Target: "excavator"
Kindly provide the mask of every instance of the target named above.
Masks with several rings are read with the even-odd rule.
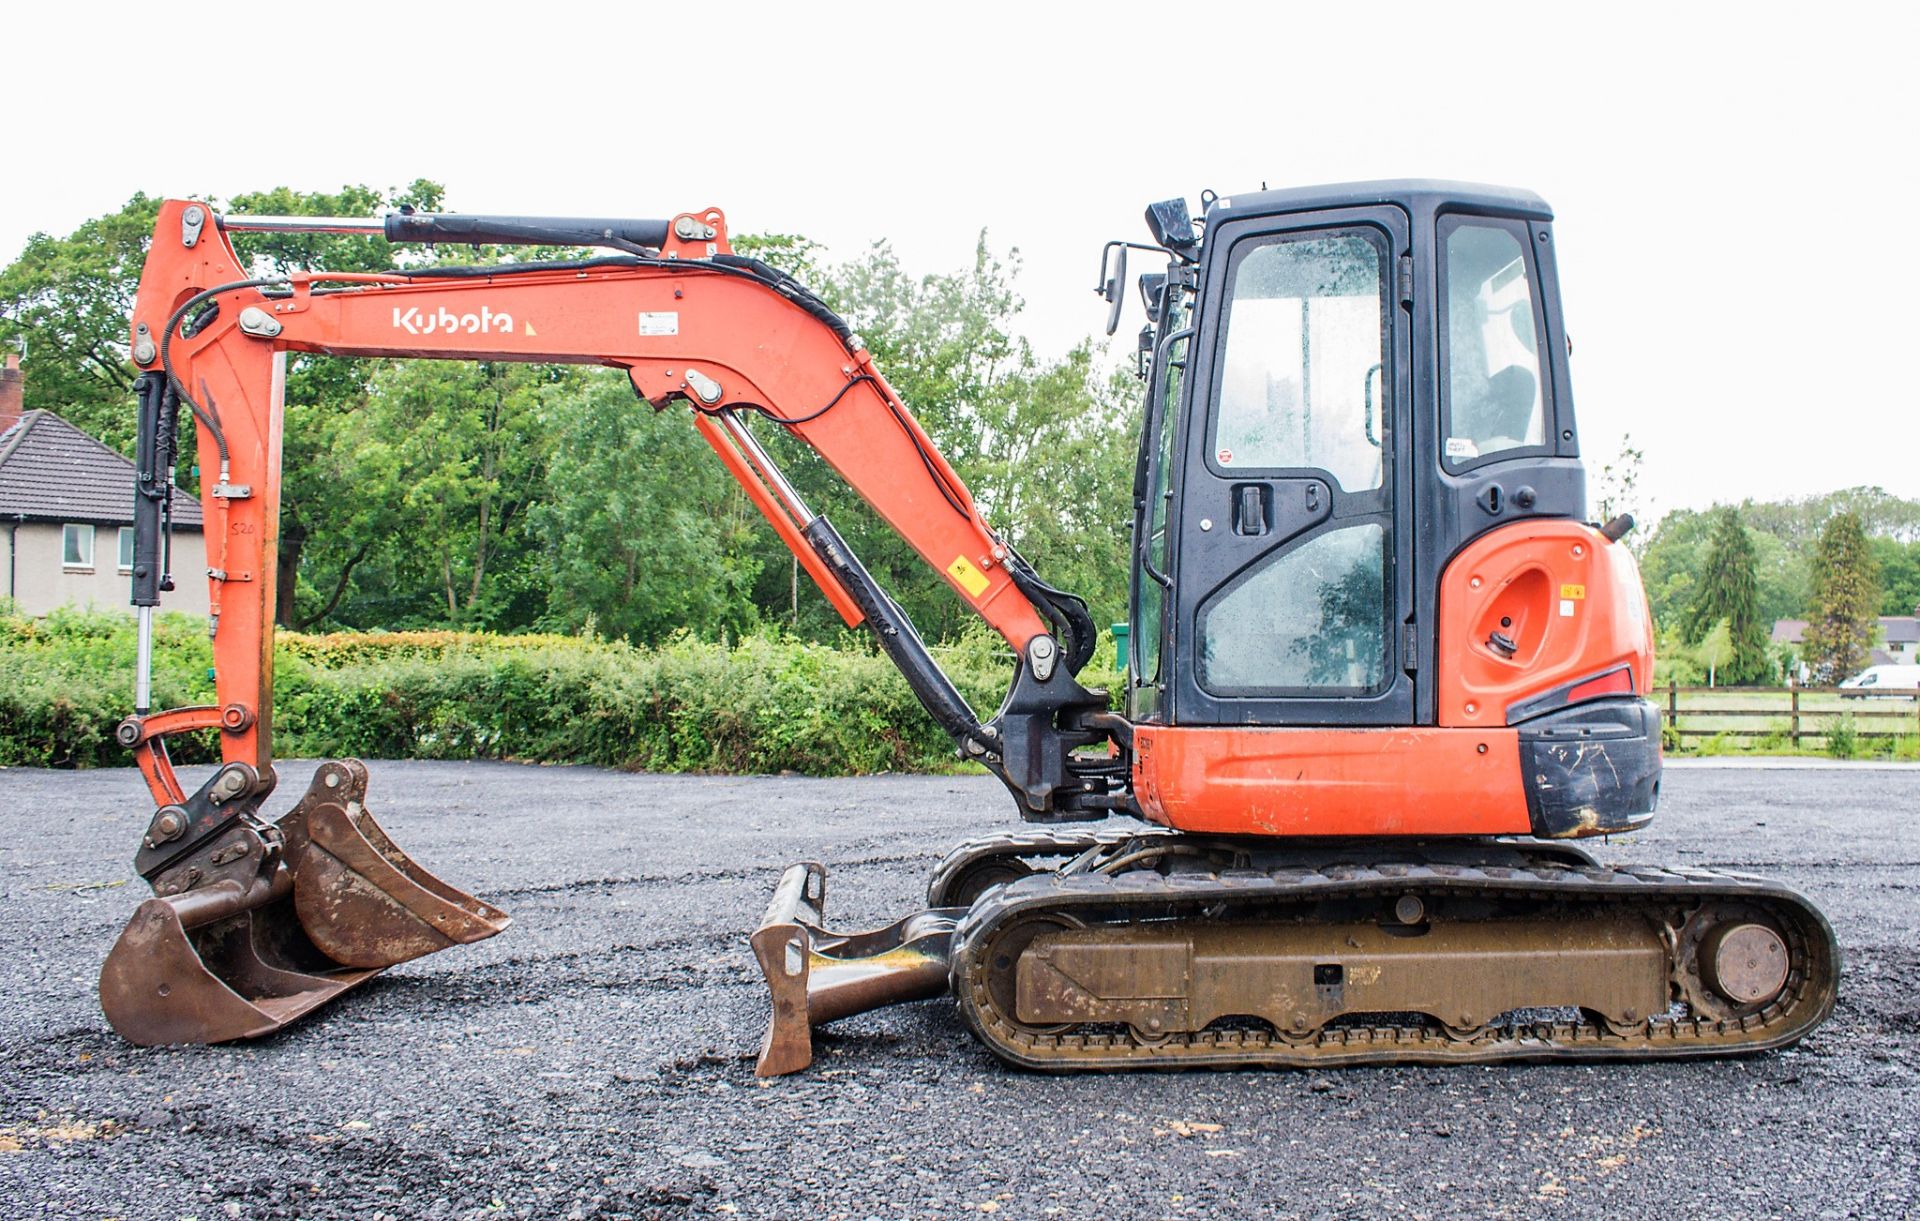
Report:
[[[192,199],[162,205],[130,322],[139,414],[133,592],[140,628],[133,713],[119,727],[156,805],[134,863],[151,888],[103,965],[100,998],[113,1028],[136,1044],[214,1043],[273,1032],[397,963],[501,933],[508,915],[434,876],[401,850],[369,813],[363,763],[329,759],[286,814],[271,820],[273,636],[284,395],[289,354],[593,364],[622,369],[648,408],[683,411],[848,626],[866,625],[958,754],[1001,780],[1030,829],[962,843],[933,870],[925,909],[884,928],[837,932],[825,921],[826,868],[813,861],[786,868],[751,945],[772,997],[759,1074],[806,1068],[816,1026],[881,1005],[950,993],[972,1034],[1009,1064],[1047,1071],[1713,1057],[1793,1045],[1834,1007],[1841,953],[1824,915],[1787,886],[1741,873],[1600,864],[1575,841],[1644,828],[1658,806],[1662,769],[1649,612],[1621,518],[1588,522],[1549,207],[1531,192],[1424,179],[1203,196],[1148,206],[1149,242],[1107,242],[1098,281],[1111,336],[1129,298],[1128,251],[1165,262],[1136,281],[1146,316],[1136,356],[1146,390],[1134,483],[1129,627],[1121,698],[1078,682],[1099,635],[1085,601],[1048,583],[994,527],[848,324],[794,277],[734,250],[717,207],[648,220],[407,212],[362,219],[222,214]],[[755,434],[777,427],[812,449],[1003,638],[1015,658],[1004,702],[983,719],[827,517],[812,511]],[[217,702],[156,712],[151,706],[152,609],[172,582],[168,540],[183,408],[200,453]],[[543,247],[522,261],[419,265],[387,273],[262,272],[235,253],[235,234],[356,233],[402,243]],[[222,763],[190,793],[169,761],[169,738],[213,731]]]

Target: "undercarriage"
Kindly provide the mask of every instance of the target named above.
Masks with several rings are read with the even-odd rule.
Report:
[[[1820,1023],[1834,1006],[1840,952],[1824,917],[1795,891],[1764,879],[1717,871],[1600,865],[1575,846],[1526,840],[1332,841],[1285,844],[1152,830],[1057,836],[1030,832],[967,842],[946,857],[929,883],[930,909],[872,934],[836,934],[824,928],[824,869],[807,864],[790,869],[753,942],[776,1002],[759,1068],[763,1076],[798,1070],[810,1060],[810,1026],[880,1005],[951,990],[969,1027],[1003,1061],[1045,1071],[1683,1057],[1751,1052],[1790,1045]]]

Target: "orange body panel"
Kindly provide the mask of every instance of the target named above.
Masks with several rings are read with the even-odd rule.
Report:
[[[1438,728],[1361,728],[1177,727],[1135,726],[1134,795],[1150,820],[1182,831],[1265,836],[1417,836],[1526,834],[1530,829],[1516,730],[1481,731]]]
[[[1630,552],[1588,525],[1561,519],[1516,522],[1476,538],[1447,565],[1439,591],[1437,719],[1441,726],[1494,727],[1509,725],[1509,710],[1561,688],[1581,684],[1580,696],[1650,691],[1653,665],[1653,630],[1637,568]],[[1625,666],[1631,671],[1628,683],[1586,684],[1592,679]],[[1511,658],[1489,642],[1495,631],[1508,635],[1516,647]]]
[[[1648,691],[1652,670],[1652,628],[1634,561],[1627,549],[1577,521],[1541,519],[1504,526],[1473,541],[1446,567],[1439,593],[1438,726],[1378,728],[1135,726],[1135,798],[1150,820],[1184,831],[1267,836],[1405,836],[1528,834],[1531,826],[1517,730],[1509,728],[1509,710],[1545,698],[1549,708],[1598,697]],[[1515,642],[1511,658],[1489,641],[1496,630]]]
[[[223,757],[265,770],[271,763],[271,645],[276,593],[284,353],[598,364],[626,369],[637,391],[657,408],[695,401],[704,413],[761,408],[796,421],[789,429],[823,457],[1013,648],[1022,649],[1048,626],[1006,573],[1004,546],[983,519],[963,484],[860,348],[851,349],[826,325],[761,281],[725,273],[699,260],[728,250],[723,215],[711,208],[688,215],[715,229],[716,239],[695,244],[670,239],[662,253],[674,263],[466,277],[325,274],[293,275],[291,294],[269,297],[257,288],[236,288],[214,296],[220,310],[196,335],[170,341],[173,373],[191,395],[216,412],[230,446],[229,494],[211,479],[213,439],[195,422],[202,468],[218,702],[250,713],[245,728],[223,733]],[[182,241],[183,200],[163,203],[133,315],[135,347],[164,335],[170,315],[197,293],[250,278],[221,228],[210,222],[190,247]],[[799,522],[741,446],[704,419],[702,432],[786,541],[849,623],[860,616],[847,592],[798,537]],[[313,292],[314,283],[353,285],[352,291]],[[240,329],[242,314],[256,317],[252,335]]]

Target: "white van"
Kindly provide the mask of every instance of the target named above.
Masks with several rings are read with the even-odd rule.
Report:
[[[1920,689],[1920,664],[1884,664],[1872,666],[1840,684],[1840,692],[1843,696],[1860,697],[1909,698],[1916,689]]]

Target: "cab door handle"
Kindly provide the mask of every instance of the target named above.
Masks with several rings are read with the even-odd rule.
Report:
[[[1266,534],[1269,530],[1271,490],[1266,484],[1239,484],[1234,489],[1233,521],[1235,533],[1244,536],[1257,536]]]

